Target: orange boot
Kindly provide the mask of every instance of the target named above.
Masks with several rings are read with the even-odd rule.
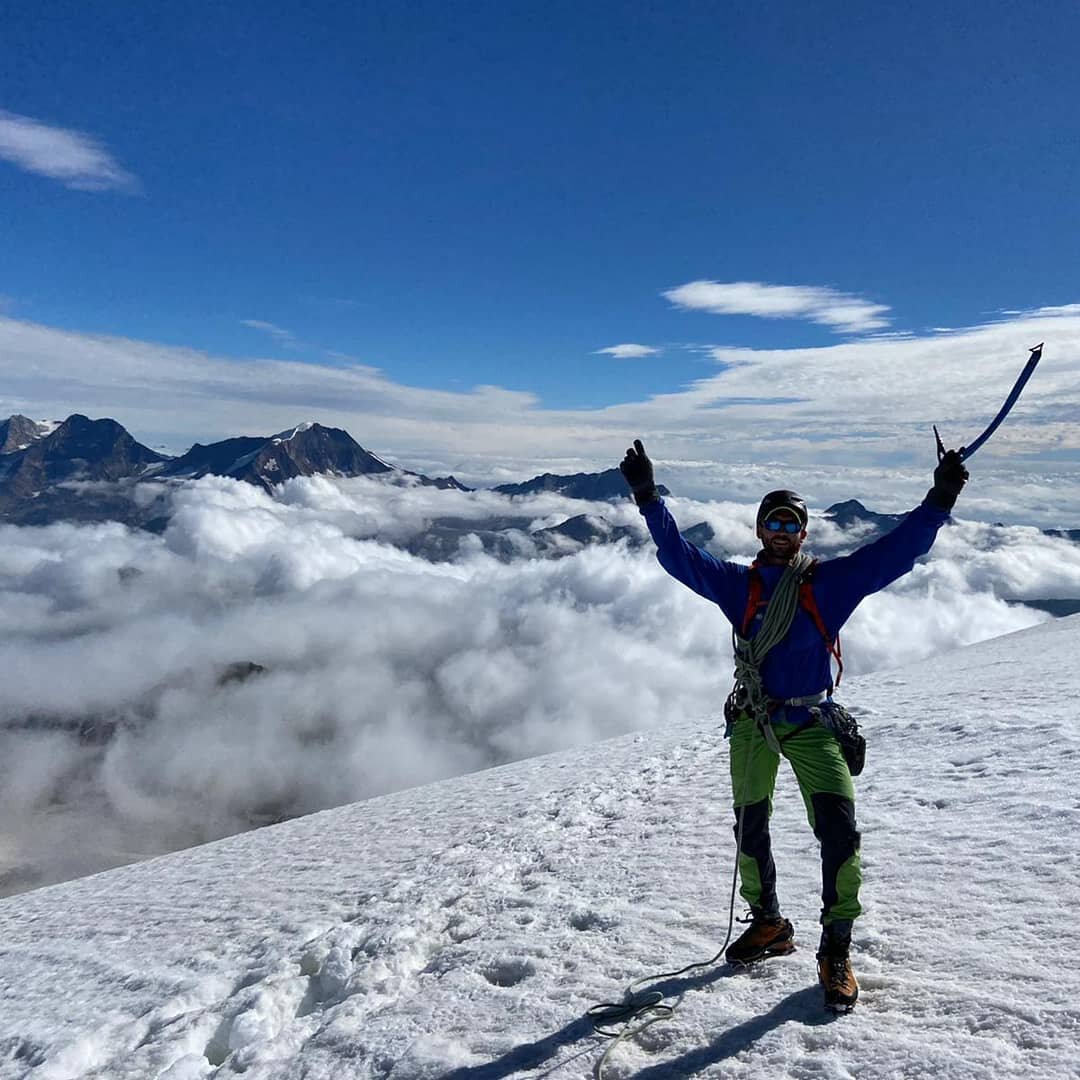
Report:
[[[849,956],[851,929],[851,921],[836,921],[824,928],[817,956],[819,979],[823,987],[826,1007],[837,1012],[849,1012],[856,1003],[859,992],[859,986],[852,969]]]
[[[729,963],[746,965],[770,956],[788,954],[794,951],[793,928],[791,922],[781,916],[767,917],[759,910],[752,908],[749,928],[726,949],[725,956]]]

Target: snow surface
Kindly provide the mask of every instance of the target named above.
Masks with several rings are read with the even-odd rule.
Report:
[[[593,1003],[619,999],[629,981],[713,956],[724,939],[733,852],[724,743],[715,718],[701,718],[394,794],[0,901],[0,1077],[194,1080],[201,1077],[492,1080],[505,1077],[588,1077],[605,1046],[582,1016]],[[1080,1000],[1077,866],[1080,616],[951,652],[921,665],[850,679],[845,700],[862,717],[870,744],[867,770],[858,783],[867,913],[856,923],[853,960],[864,990],[854,1014],[834,1019],[822,1010],[814,971],[819,861],[790,770],[781,772],[773,829],[782,903],[796,925],[798,952],[737,974],[722,966],[664,985],[678,1005],[674,1018],[615,1048],[605,1074],[612,1078],[712,1077],[804,1080],[856,1078],[1077,1078]]]
[[[291,441],[298,433],[305,432],[311,429],[317,423],[314,421],[307,421],[301,423],[293,428],[279,433],[271,438],[274,444],[279,444],[283,442]]]

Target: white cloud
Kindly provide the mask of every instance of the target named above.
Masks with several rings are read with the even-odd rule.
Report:
[[[660,352],[658,348],[632,343],[625,343],[596,350],[596,354],[606,354],[618,359],[629,359],[640,358],[656,354]]]
[[[617,465],[630,439],[641,436],[658,465],[658,475],[673,491],[705,497],[743,497],[791,482],[821,504],[850,496],[887,510],[910,505],[926,490],[934,463],[932,424],[955,446],[972,439],[993,417],[1036,342],[1046,340],[1045,358],[1007,421],[971,462],[973,480],[963,498],[965,512],[992,520],[1044,523],[1068,514],[1080,526],[1080,314],[1067,308],[909,340],[875,339],[804,349],[712,349],[719,369],[688,385],[641,401],[581,410],[545,409],[535,394],[487,386],[460,393],[401,385],[373,367],[353,363],[313,364],[264,359],[237,361],[192,350],[66,331],[0,315],[0,416],[59,417],[74,412],[115,417],[146,445],[184,446],[240,434],[275,433],[308,418],[347,429],[361,444],[395,463],[436,476],[450,472],[474,485],[521,480],[542,472],[592,471]]]
[[[1072,304],[1053,306],[1046,306],[1021,314],[1028,314],[1036,316],[1071,316],[1080,315],[1080,304],[1074,303]]]
[[[552,494],[514,502],[494,494],[393,488],[368,479],[291,481],[276,500],[249,485],[209,477],[184,487],[176,496],[176,515],[164,537],[108,526],[0,527],[0,757],[0,869],[61,878],[226,834],[278,815],[300,813],[662,723],[671,715],[715,715],[730,674],[730,640],[720,612],[663,573],[650,549],[596,548],[559,560],[526,559],[509,565],[475,553],[435,566],[385,544],[414,536],[440,513],[479,521],[498,513],[526,514],[540,528],[588,507]],[[887,592],[870,597],[849,625],[845,640],[847,675],[909,661],[1040,622],[1042,615],[1006,602],[1046,596],[1080,596],[1080,548],[1024,528],[999,530],[963,523],[942,532],[932,559]],[[725,548],[747,561],[754,553],[753,516],[754,503],[671,502],[681,527],[709,520]],[[264,676],[221,686],[216,677],[228,663],[248,660],[267,668]],[[810,539],[820,555],[833,550],[838,533],[815,518]],[[598,509],[616,523],[642,525],[630,501]],[[29,728],[30,714],[57,722]]]
[[[297,339],[292,332],[267,321],[250,319],[240,320],[242,325],[269,335],[280,344],[287,345],[293,345],[297,343]]]
[[[60,181],[70,188],[94,192],[112,190],[131,193],[140,190],[139,181],[119,164],[96,138],[81,132],[49,126],[31,118],[0,110],[0,157],[29,172]]]
[[[864,332],[888,327],[890,320],[884,316],[890,310],[888,306],[871,302],[827,287],[774,285],[758,282],[722,282],[698,280],[664,291],[663,295],[677,307],[716,314],[739,314],[770,318],[798,318],[829,326],[838,332],[849,333]]]

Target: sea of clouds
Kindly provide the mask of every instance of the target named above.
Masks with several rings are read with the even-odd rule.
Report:
[[[526,498],[392,486],[365,479],[294,479],[271,496],[248,484],[207,477],[176,489],[169,529],[161,536],[114,524],[0,529],[0,671],[0,893],[10,893],[216,838],[260,824],[664,723],[679,716],[718,714],[731,682],[730,630],[720,611],[664,574],[648,545],[598,545],[561,558],[531,558],[529,532],[587,511],[646,532],[634,504],[590,504],[550,494]],[[891,588],[866,600],[844,630],[846,678],[1032,626],[1049,617],[1021,602],[1045,597],[1080,597],[1080,546],[1020,526],[1000,528],[960,519],[941,533],[931,557]],[[531,520],[519,535],[521,558],[499,562],[468,538],[452,561],[432,563],[400,549],[440,515],[483,521],[507,513]],[[669,504],[683,528],[708,520],[720,548],[748,562],[755,552],[752,504],[671,499]],[[812,523],[810,546],[823,556],[851,549],[853,537],[820,518]],[[249,661],[266,670],[249,678],[223,678],[229,666]]]

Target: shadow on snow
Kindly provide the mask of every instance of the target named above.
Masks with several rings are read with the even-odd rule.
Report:
[[[692,1050],[673,1060],[666,1059],[635,1073],[632,1080],[675,1080],[694,1076],[703,1069],[745,1051],[766,1034],[788,1022],[797,1022],[810,1026],[830,1023],[836,1018],[822,1010],[820,989],[815,983],[789,995],[767,1012],[724,1031],[708,1046]],[[501,1080],[518,1072],[536,1070],[560,1051],[587,1037],[595,1036],[594,1023],[584,1015],[542,1039],[515,1047],[497,1060],[482,1065],[457,1068],[443,1075],[439,1080]],[[742,973],[725,966],[699,976],[664,980],[645,987],[649,991],[658,990],[668,999]],[[551,1071],[578,1056],[595,1051],[599,1057],[606,1040],[582,1049],[571,1057],[552,1064]]]

